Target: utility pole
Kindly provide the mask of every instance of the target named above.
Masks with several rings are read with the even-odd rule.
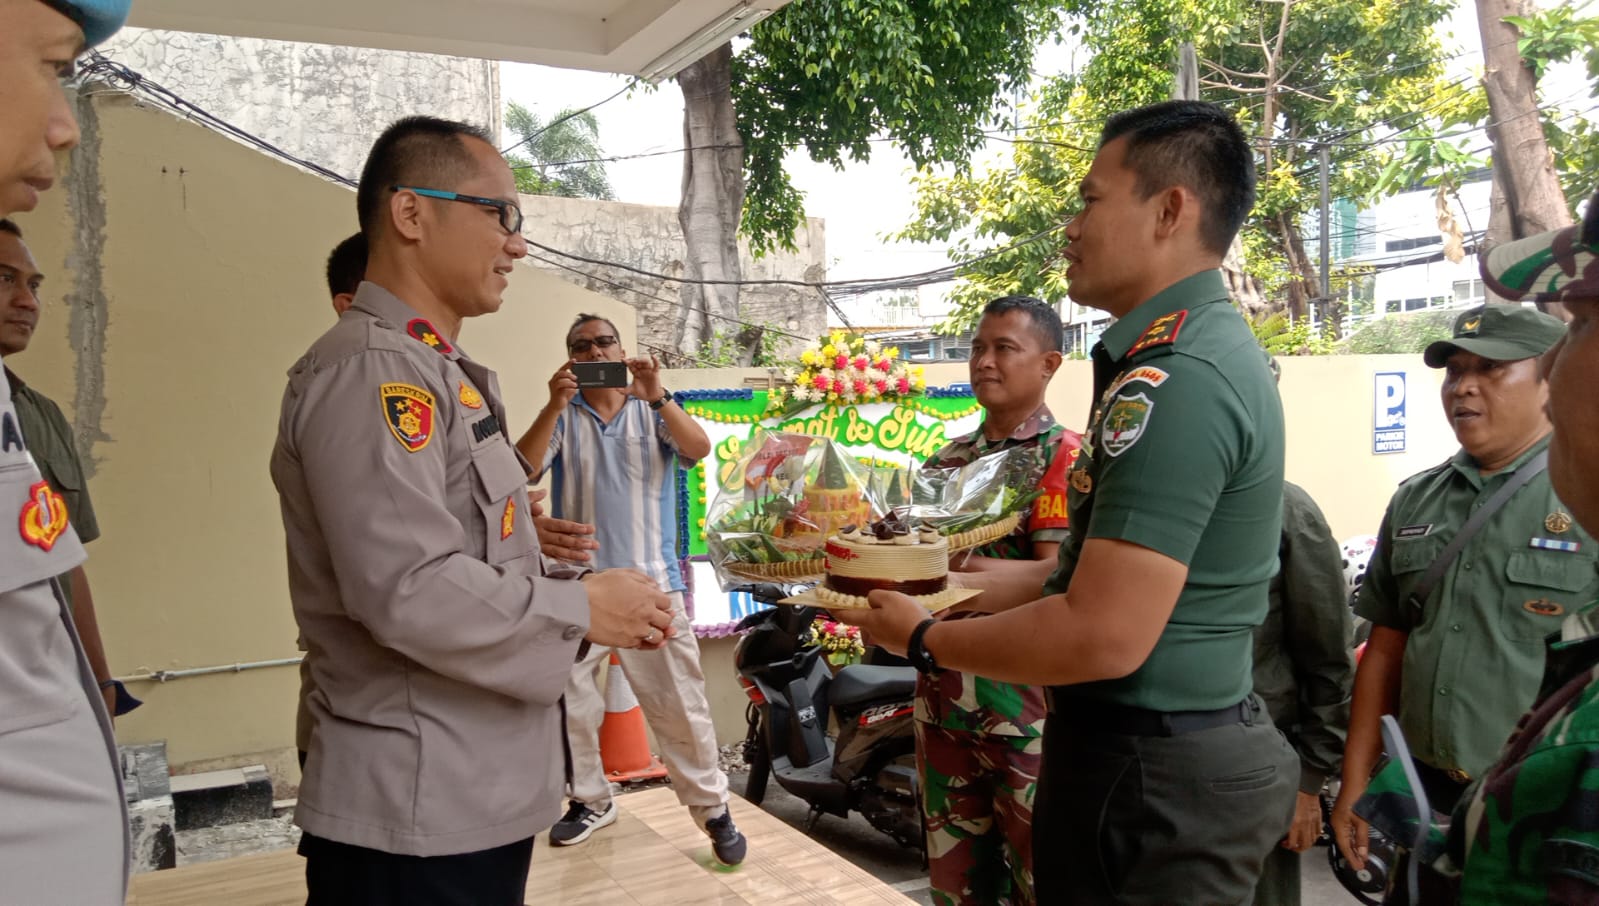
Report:
[[[1222,270],[1231,298],[1245,316],[1251,318],[1266,310],[1267,306],[1260,292],[1259,285],[1244,269],[1244,257],[1240,238],[1235,236],[1222,265]],[[1183,42],[1180,46],[1178,66],[1175,74],[1173,100],[1199,100],[1199,80],[1197,55],[1193,42]]]
[[[1319,157],[1320,197],[1320,295],[1324,304],[1331,297],[1330,288],[1330,187],[1329,175],[1330,165],[1330,155],[1329,146],[1324,142],[1318,145]]]

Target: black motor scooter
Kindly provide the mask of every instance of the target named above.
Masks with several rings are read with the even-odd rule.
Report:
[[[745,752],[750,771],[744,797],[757,805],[763,800],[769,778],[775,776],[781,787],[811,805],[805,830],[810,831],[824,813],[844,817],[853,810],[902,845],[925,853],[920,784],[916,768],[913,729],[915,670],[909,667],[850,665],[833,674],[823,659],[823,649],[802,644],[819,609],[784,605],[752,613],[741,621],[733,660],[748,698]],[[773,604],[790,592],[775,584],[746,587],[760,603]],[[830,713],[837,722],[837,739],[827,734]]]

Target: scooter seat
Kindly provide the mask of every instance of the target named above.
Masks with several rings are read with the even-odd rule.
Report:
[[[909,700],[914,695],[917,674],[915,668],[865,665],[850,665],[840,670],[834,678],[828,692],[828,699],[834,707],[843,707],[855,704],[888,700]]]

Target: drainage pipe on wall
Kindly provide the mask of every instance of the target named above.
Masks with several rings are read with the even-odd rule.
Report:
[[[126,683],[139,682],[149,682],[164,683],[172,680],[200,676],[230,673],[237,673],[256,669],[295,666],[301,663],[304,655],[292,657],[204,667],[149,671],[115,678]]]

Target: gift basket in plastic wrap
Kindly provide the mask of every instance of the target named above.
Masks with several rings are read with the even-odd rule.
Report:
[[[961,466],[933,468],[861,460],[827,437],[761,430],[745,446],[735,470],[740,479],[720,491],[707,509],[706,548],[724,589],[761,581],[791,583],[819,582],[825,575],[824,539],[850,526],[865,526],[890,516],[907,525],[932,527],[946,537],[952,554],[978,548],[1013,531],[1038,493],[1045,465],[1037,447],[1014,448]]]

